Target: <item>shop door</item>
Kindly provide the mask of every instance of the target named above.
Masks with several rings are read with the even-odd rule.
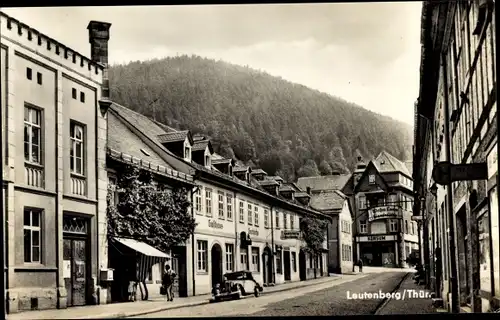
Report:
[[[290,255],[290,251],[284,251],[284,280],[286,281],[290,281],[291,279],[291,270]]]
[[[65,238],[63,242],[63,274],[65,285],[67,292],[67,302],[68,306],[81,306],[86,305],[87,301],[87,253],[87,247],[86,240],[82,239],[69,238]]]

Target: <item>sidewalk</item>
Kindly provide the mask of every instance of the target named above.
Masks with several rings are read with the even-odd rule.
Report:
[[[144,301],[129,302],[99,305],[76,307],[65,309],[56,309],[36,311],[29,311],[6,315],[8,320],[26,320],[49,319],[71,319],[120,318],[136,316],[168,310],[201,305],[210,303],[211,295],[201,295],[199,296],[181,298],[177,298],[172,302],[168,302],[163,298]],[[322,284],[345,278],[356,278],[361,275],[337,275],[333,277],[325,277],[317,279],[287,283],[270,287],[265,287],[262,295]]]
[[[424,286],[415,284],[413,278],[412,280],[413,273],[409,273],[402,282],[399,288],[395,292],[399,293],[402,299],[391,299],[381,306],[376,314],[380,315],[397,314],[424,314],[437,313],[432,304],[432,298],[430,298],[431,291],[426,290]]]

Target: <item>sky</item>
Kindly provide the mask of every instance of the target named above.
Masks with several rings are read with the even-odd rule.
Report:
[[[333,3],[325,4],[270,4],[175,6],[161,6],[4,8],[4,12],[86,56],[90,56],[87,25],[90,20],[110,22],[109,60],[111,64],[186,54],[193,54],[248,66],[353,102],[367,109],[413,125],[413,105],[418,96],[420,56],[420,20],[422,1],[402,2]]]

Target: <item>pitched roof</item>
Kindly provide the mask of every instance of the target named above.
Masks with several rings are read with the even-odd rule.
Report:
[[[347,199],[347,197],[337,190],[330,191],[325,191],[318,194],[312,195],[311,199],[310,204],[314,209],[322,211],[335,210],[341,210],[344,204]]]
[[[163,146],[157,136],[166,133],[163,128],[157,125],[157,123],[145,116],[132,110],[113,102],[110,108],[110,114],[114,114],[118,116],[119,120],[123,122],[127,127],[132,126],[138,133],[133,133],[139,137],[143,136],[145,140],[143,141],[150,141],[157,149],[162,151],[162,154],[158,153],[159,156],[171,165],[174,169],[185,172],[191,172],[193,168],[182,159],[176,156]]]
[[[232,161],[232,159],[224,158],[220,159],[212,159],[212,164],[216,165],[217,164],[230,164]],[[215,153],[214,156],[216,155]]]
[[[165,143],[183,141],[184,141],[187,137],[190,141],[192,145],[194,142],[190,133],[188,130],[184,130],[186,131],[180,131],[165,133],[158,135],[158,138],[161,143]]]
[[[282,192],[296,192],[296,189],[290,184],[281,184],[279,188],[279,191]]]
[[[301,190],[306,190],[309,186],[312,191],[331,190],[341,190],[345,185],[349,179],[351,175],[349,174],[342,174],[340,175],[330,175],[324,176],[306,177],[302,177],[298,179],[297,184]]]
[[[111,112],[108,116],[108,138],[107,147],[117,152],[123,153],[142,160],[150,162],[157,166],[159,165],[168,168],[172,168],[162,157],[145,143],[135,134],[121,121],[113,114]]]
[[[270,186],[274,185],[278,186],[280,184],[277,181],[273,180],[261,180],[263,181],[258,181],[258,183],[262,186]]]
[[[213,148],[211,144],[210,140],[195,140],[193,145],[192,147],[192,151],[203,151],[208,147],[210,151],[210,153],[213,153]]]
[[[235,166],[233,169],[233,173],[240,172],[245,172],[250,169],[248,166]]]
[[[411,160],[407,161],[404,162],[410,174],[413,174],[413,161]]]
[[[279,176],[270,176],[267,178],[273,179],[277,181],[281,181],[282,182],[284,181],[283,178],[282,178]]]
[[[311,197],[308,193],[304,192],[296,192],[294,196],[295,196],[295,198]]]
[[[377,169],[380,173],[391,172],[400,172],[410,177],[412,176],[407,166],[403,162],[392,155],[385,151],[382,151],[373,161]]]
[[[263,170],[259,168],[257,169],[252,170],[252,174],[255,175],[263,174],[266,175],[268,174]]]

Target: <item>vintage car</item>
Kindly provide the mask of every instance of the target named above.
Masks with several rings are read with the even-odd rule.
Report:
[[[224,274],[224,278],[223,282],[214,286],[212,290],[213,300],[215,301],[219,301],[227,299],[238,299],[244,296],[254,294],[257,298],[263,290],[263,288],[259,283],[255,281],[250,271],[238,271]]]

